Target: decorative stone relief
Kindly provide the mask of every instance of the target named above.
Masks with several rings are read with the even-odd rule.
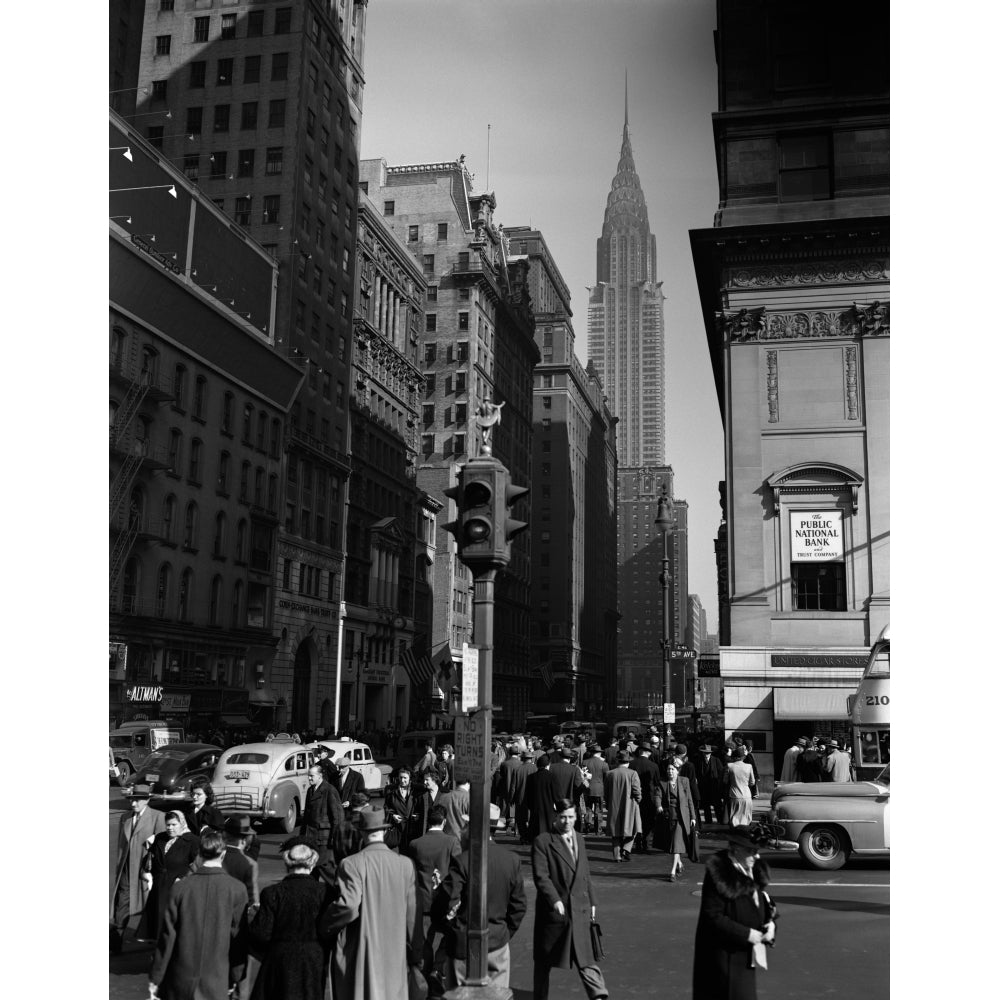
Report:
[[[717,323],[725,338],[732,342],[776,340],[836,338],[889,335],[889,304],[877,301],[869,306],[862,306],[856,303],[851,309],[841,312],[816,310],[789,312],[769,312],[763,307],[754,310],[744,309],[731,313],[717,312]]]
[[[889,335],[889,304],[876,301],[869,306],[860,305],[855,302],[853,306],[853,314],[862,336],[875,336],[883,334]]]
[[[864,282],[880,282],[889,280],[889,263],[887,259],[844,259],[813,264],[807,263],[788,265],[758,266],[726,269],[724,275],[725,287],[732,288],[782,287],[792,285],[837,284]]]
[[[757,340],[764,330],[765,320],[764,315],[766,310],[762,307],[754,310],[742,309],[736,313],[728,314],[722,313],[718,314],[726,339],[733,341],[740,341]]]
[[[777,360],[778,352],[770,349],[767,353],[767,385],[768,423],[777,423],[779,419],[778,412],[778,381]]]
[[[847,420],[859,420],[858,402],[857,348],[853,346],[848,346],[845,351],[845,377],[847,412]]]

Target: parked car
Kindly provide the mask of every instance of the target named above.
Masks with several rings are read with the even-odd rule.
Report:
[[[797,849],[803,860],[814,869],[839,870],[851,854],[870,856],[888,856],[890,843],[889,765],[874,780],[851,783],[813,782],[794,782],[779,785],[772,794],[769,821],[784,828],[776,845],[779,849]]]
[[[109,744],[114,756],[119,775],[123,782],[127,782],[136,771],[138,766],[151,752],[169,744],[183,742],[185,737],[183,728],[162,720],[126,722],[109,733]]]
[[[388,763],[376,763],[370,748],[367,744],[354,741],[346,737],[334,739],[324,739],[308,745],[308,749],[315,754],[319,746],[324,746],[329,750],[331,759],[336,760],[345,756],[352,760],[351,770],[358,772],[362,777],[368,794],[382,794],[393,768]]]
[[[299,824],[308,788],[308,769],[314,758],[313,752],[296,741],[275,738],[265,742],[242,744],[223,751],[211,781],[217,807],[225,814],[244,814],[263,823],[274,823],[287,833],[293,832]]]
[[[154,805],[167,806],[174,804],[185,804],[191,802],[190,787],[195,778],[203,777],[210,781],[223,751],[221,747],[211,744],[186,742],[169,744],[154,751],[138,763],[133,781],[149,783],[152,793],[151,800]]]

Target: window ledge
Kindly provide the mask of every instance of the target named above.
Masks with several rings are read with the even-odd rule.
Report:
[[[196,422],[204,426],[207,424],[206,418],[197,414],[193,414],[191,419]]]
[[[771,620],[794,620],[798,619],[807,620],[839,619],[844,620],[865,620],[868,616],[867,612],[861,611],[829,611],[809,610],[807,611],[798,611],[776,612],[771,615]]]
[[[182,550],[186,553],[197,554],[198,548],[187,545],[183,545]]]

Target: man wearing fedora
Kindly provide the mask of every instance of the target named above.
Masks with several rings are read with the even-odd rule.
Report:
[[[631,756],[627,748],[620,751],[614,768],[609,770],[604,782],[607,813],[606,828],[611,839],[613,861],[618,862],[629,862],[636,835],[640,832],[642,827],[639,808],[642,796],[639,775],[630,766]]]
[[[130,811],[121,817],[118,838],[118,854],[115,884],[112,896],[110,914],[110,950],[115,953],[121,952],[124,935],[131,917],[142,914],[144,902],[141,878],[141,872],[146,853],[157,834],[166,830],[164,814],[149,807],[151,787],[144,783],[137,783],[125,794],[130,802]]]
[[[825,768],[832,782],[848,783],[854,781],[851,772],[851,760],[849,755],[841,748],[838,739],[831,739],[829,743],[830,751],[824,763]]]
[[[314,763],[308,770],[309,788],[307,792],[301,823],[301,832],[303,836],[313,836],[319,856],[319,867],[324,864],[336,839],[337,833],[344,821],[344,812],[341,800],[335,788],[324,778],[322,769]]]
[[[713,822],[713,811],[715,816],[715,822],[723,823],[727,821],[724,801],[726,772],[720,759],[714,753],[712,746],[708,744],[702,744],[699,748],[699,755],[693,762],[699,797],[706,824]]]
[[[257,907],[259,900],[258,875],[258,864],[244,854],[246,839],[252,832],[249,816],[243,814],[229,816],[224,822],[224,836],[226,848],[222,863],[223,870],[243,884],[247,890],[250,907]]]
[[[635,849],[637,853],[645,853],[648,849],[647,839],[651,838],[656,814],[653,799],[654,786],[659,780],[659,767],[651,760],[652,746],[648,741],[643,741],[639,746],[637,755],[631,761],[630,768],[638,774],[641,788],[640,813],[642,829],[636,838]]]
[[[387,825],[383,809],[369,809],[359,813],[359,828],[364,839],[363,850],[342,860],[336,874],[336,897],[319,919],[319,937],[333,945],[334,996],[341,1000],[408,1000],[408,965],[419,966],[421,959],[421,934],[416,925],[416,894],[414,865],[410,858],[395,853],[383,843]]]
[[[330,781],[337,791],[342,804],[347,804],[355,793],[367,793],[364,779],[361,773],[352,769],[352,760],[344,755],[336,760],[336,777]]]
[[[806,737],[801,736],[797,738],[796,743],[786,750],[783,757],[782,766],[779,779],[781,783],[786,783],[796,781],[796,762],[799,755],[806,748],[808,741]]]

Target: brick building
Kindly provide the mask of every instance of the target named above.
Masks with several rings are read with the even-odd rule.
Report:
[[[269,325],[274,306],[275,263],[259,244],[230,226],[230,221],[112,112],[110,130],[110,526],[110,719],[173,717],[195,731],[217,725],[269,725],[254,704],[274,656],[273,595],[282,454],[289,407],[303,376],[301,366],[291,363],[261,328]],[[229,307],[200,287],[195,277],[220,257],[247,285],[246,314]],[[141,219],[147,233],[130,235],[122,223]]]
[[[869,648],[889,619],[889,114],[888,3],[803,4],[771,0],[722,0],[718,6],[719,111],[713,116],[721,197],[713,228],[691,231],[691,245],[725,433],[726,475],[718,550],[723,596],[720,606],[720,668],[724,687],[726,731],[752,735],[759,770],[767,783],[795,737],[812,732],[843,738],[848,734],[847,698],[857,687]]]
[[[348,385],[352,377],[352,338],[359,131],[361,127],[366,0],[300,0],[296,3],[202,0],[191,3],[146,0],[138,83],[142,89],[135,124],[159,151],[240,227],[250,233],[278,261],[277,306],[268,334],[305,368],[305,379],[291,410],[283,460],[273,621],[279,644],[258,699],[272,709],[275,727],[300,729],[334,727],[341,643],[347,484],[351,471]],[[201,269],[197,279],[207,291],[240,307],[241,293],[221,278],[226,261],[216,259]]]
[[[479,440],[473,417],[484,400],[505,404],[493,437],[493,454],[509,468],[513,483],[531,483],[532,371],[539,358],[527,287],[528,261],[508,261],[509,250],[503,228],[494,221],[495,195],[472,192],[472,178],[462,161],[396,166],[377,158],[362,163],[362,186],[418,262],[427,284],[421,367],[425,379],[420,421],[420,457],[416,480],[420,489],[449,508],[448,521],[455,514],[443,491],[455,484],[458,466],[478,453]],[[527,710],[531,683],[529,533],[523,533],[513,542],[511,564],[497,579],[494,648],[494,700],[503,707],[494,724],[520,725]],[[436,656],[448,645],[454,658],[460,661],[462,642],[471,639],[471,574],[457,558],[454,541],[439,528],[433,572],[433,629],[427,645]]]
[[[554,713],[580,720],[606,716],[615,705],[617,621],[616,484],[615,418],[610,413],[599,377],[592,365],[585,369],[576,356],[570,294],[541,232],[527,227],[507,228],[513,260],[528,259],[530,299],[535,320],[535,339],[542,358],[534,373],[533,479],[531,484],[532,642],[536,662],[550,664],[552,687],[541,675],[534,680],[531,709],[538,714]]]

